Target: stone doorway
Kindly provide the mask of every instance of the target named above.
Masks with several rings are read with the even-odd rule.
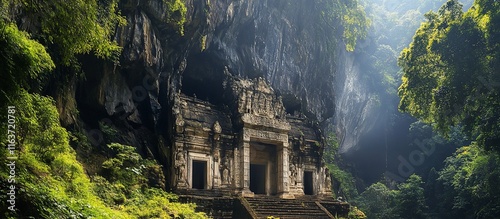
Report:
[[[252,142],[250,148],[250,191],[257,194],[273,195],[277,193],[277,168],[276,161],[277,159],[276,146],[271,144],[267,144],[259,142]]]
[[[197,189],[206,189],[207,169],[207,161],[193,160],[192,167],[192,188]]]
[[[304,194],[307,195],[314,195],[313,182],[313,172],[311,171],[304,171],[304,180],[303,178],[304,186]]]

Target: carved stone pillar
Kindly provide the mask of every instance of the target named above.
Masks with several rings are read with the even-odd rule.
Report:
[[[286,199],[291,199],[296,198],[291,194],[289,192],[289,184],[290,186],[289,177],[289,162],[288,157],[289,159],[288,150],[288,142],[283,142],[282,147],[279,148],[278,155],[278,164],[282,164],[278,166],[278,193],[281,198]]]
[[[240,159],[240,151],[238,147],[237,146],[234,150],[233,158],[234,160],[234,165],[231,170],[233,180],[234,188],[241,188],[241,178]]]
[[[218,121],[217,121],[213,124],[212,129],[212,133],[213,135],[211,140],[213,145],[212,146],[213,150],[212,155],[214,159],[213,167],[213,186],[216,188],[220,187],[221,185],[220,167],[222,166],[221,163],[222,163],[220,159],[220,134],[222,130],[222,129]]]
[[[240,180],[241,180],[240,184],[242,191],[242,196],[247,197],[253,197],[254,193],[250,191],[249,186],[250,188],[250,138],[248,134],[247,134],[245,130],[243,130],[243,134],[242,141],[240,147]]]

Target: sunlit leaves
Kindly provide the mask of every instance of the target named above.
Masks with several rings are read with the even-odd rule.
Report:
[[[124,25],[124,20],[117,11],[117,1],[75,0],[66,1],[61,0],[55,1],[22,1],[21,8],[23,12],[20,16],[24,17],[31,25],[30,29],[39,29],[40,32],[35,31],[39,40],[51,48],[56,53],[61,56],[62,64],[69,65],[76,54],[87,54],[93,52],[97,57],[104,58],[110,58],[117,57],[120,50],[116,43],[110,40],[116,25]]]
[[[336,28],[336,24],[334,23],[341,22],[343,40],[346,45],[346,51],[354,51],[357,41],[366,37],[367,33],[367,30],[370,25],[370,21],[365,15],[364,8],[359,5],[357,0],[340,1],[338,0],[321,0],[318,5],[320,6],[322,20],[328,23],[326,25]]]
[[[55,66],[49,54],[46,52],[45,47],[36,41],[31,39],[27,33],[19,30],[14,24],[6,24],[2,21],[0,21],[0,65],[2,66],[0,69],[0,84],[3,91],[0,95],[1,105],[6,103],[7,98],[20,87],[24,87],[26,90],[30,88],[31,81],[36,81],[46,75],[51,70],[55,68]]]
[[[497,57],[500,43],[491,37],[496,34],[493,27],[498,26],[491,18],[497,16],[500,6],[497,2],[477,1],[468,12],[462,13],[461,4],[454,0],[448,0],[437,13],[430,12],[426,14],[427,22],[424,22],[416,33],[410,46],[403,51],[399,59],[399,64],[404,72],[402,84],[399,89],[401,100],[399,109],[409,113],[424,121],[431,123],[441,132],[446,135],[452,126],[461,125],[470,136],[477,139],[479,144],[487,148],[500,148],[500,132],[494,131],[499,125],[499,116],[492,112],[499,111],[498,85],[495,89],[495,79],[500,79],[499,72],[494,69],[500,65],[500,60],[492,57]],[[484,126],[486,120],[489,125]]]
[[[367,33],[368,26],[370,26],[370,22],[366,16],[363,8],[359,6],[355,7],[347,8],[346,13],[343,18],[344,25],[344,29],[343,36],[346,43],[346,51],[354,51],[357,41],[366,37]]]
[[[167,13],[166,22],[171,25],[177,30],[180,35],[184,35],[184,24],[186,21],[186,17],[187,9],[184,3],[180,0],[164,0],[164,2],[167,6]]]
[[[498,198],[500,194],[497,184],[500,179],[500,168],[499,170],[500,160],[498,154],[492,153],[487,153],[478,147],[474,142],[472,145],[463,147],[457,150],[454,156],[447,158],[445,162],[445,167],[439,173],[440,177],[438,179],[444,186],[444,190],[441,195],[443,207],[452,206],[452,208],[446,209],[447,215],[471,218],[495,218],[500,212],[500,203]]]

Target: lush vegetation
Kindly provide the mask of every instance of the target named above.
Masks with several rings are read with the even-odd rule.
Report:
[[[418,10],[404,14],[412,25],[420,25],[408,47],[403,50],[398,61],[402,71],[396,74],[399,68],[378,64],[380,56],[392,61],[395,51],[401,50],[400,42],[406,40],[403,31],[396,40],[389,40],[379,36],[377,40],[378,49],[373,54],[378,54],[369,60],[372,64],[369,72],[381,72],[390,77],[383,77],[389,86],[382,84],[376,86],[383,88],[390,88],[385,95],[395,94],[393,85],[402,83],[397,92],[401,99],[399,109],[421,120],[411,123],[408,133],[411,138],[420,140],[406,143],[416,149],[420,143],[433,148],[433,154],[446,154],[458,146],[469,145],[460,147],[442,163],[436,160],[423,162],[417,171],[420,176],[413,174],[403,182],[395,182],[393,178],[384,177],[379,181],[368,186],[357,196],[350,201],[360,208],[370,218],[496,218],[500,213],[500,190],[495,185],[500,179],[499,157],[500,139],[499,126],[500,122],[499,87],[500,83],[499,62],[500,5],[499,1],[480,0],[470,3],[471,7],[464,12],[462,4],[454,0],[448,0],[439,10],[426,13],[424,22],[420,24],[418,16],[422,10],[427,11],[438,5],[440,1],[423,1]],[[408,10],[412,7],[404,1],[398,7]],[[396,17],[399,22],[403,22],[397,14],[386,13],[388,17]],[[398,29],[395,25],[385,22],[392,29]],[[380,1],[380,5],[388,4],[392,1]],[[374,18],[373,22],[378,23],[380,19]],[[369,7],[371,11],[378,7]],[[439,131],[440,135],[432,134]]]
[[[6,202],[2,202],[2,214],[9,218],[22,218],[32,216],[44,218],[168,218],[204,218],[204,214],[194,212],[194,207],[186,204],[175,203],[177,197],[160,189],[149,186],[148,181],[149,175],[157,173],[162,170],[155,161],[142,159],[133,147],[116,144],[110,144],[110,149],[116,153],[102,164],[106,172],[103,176],[96,175],[89,177],[85,172],[82,165],[77,161],[75,151],[69,145],[70,135],[64,128],[60,126],[58,113],[51,98],[21,91],[11,104],[15,106],[18,113],[16,125],[18,129],[16,155],[16,171],[14,184],[17,188],[16,203],[16,211],[7,210]],[[9,185],[9,166],[1,165],[0,180],[2,184],[2,190],[9,191],[3,187]],[[6,147],[2,147],[0,158],[6,161],[8,153]],[[6,193],[1,193],[0,197],[4,200],[8,199]]]
[[[367,28],[370,23],[365,14],[364,9],[360,3],[356,0],[341,1],[335,0],[322,0],[317,2],[318,8],[320,17],[320,21],[324,21],[327,27],[334,29],[334,34],[337,34],[337,22],[341,23],[339,32],[342,34],[343,40],[346,46],[346,50],[350,51],[354,51],[357,41],[366,37],[367,33]]]
[[[427,218],[431,217],[448,218],[496,218],[500,212],[500,191],[497,184],[500,179],[500,156],[496,153],[487,153],[475,143],[474,144],[460,148],[451,156],[445,160],[445,166],[439,171],[432,169],[426,177],[425,183],[418,175],[413,175],[405,182],[392,189],[386,186],[386,182],[379,182],[371,185],[353,202],[371,218]]]
[[[7,106],[14,106],[16,111],[11,114],[15,116],[15,138],[8,137],[16,144],[12,155],[7,148],[7,113],[1,113],[0,132],[0,160],[7,161],[7,156],[16,156],[14,175],[10,166],[0,165],[0,187],[2,191],[10,191],[10,185],[15,186],[15,207],[13,212],[7,208],[9,196],[4,192],[0,194],[2,200],[0,214],[8,218],[205,218],[205,214],[194,212],[194,205],[177,203],[177,196],[161,190],[164,186],[162,169],[154,160],[144,159],[139,155],[134,147],[113,143],[108,145],[108,152],[102,163],[102,171],[97,175],[88,175],[82,164],[77,159],[76,151],[70,146],[72,142],[79,145],[91,145],[85,137],[75,129],[69,131],[60,125],[58,111],[52,98],[43,94],[48,79],[77,73],[80,68],[79,56],[86,54],[105,60],[117,62],[121,49],[111,38],[117,26],[124,25],[125,21],[118,9],[118,1],[73,0],[69,1],[48,1],[0,0],[0,7],[0,95],[0,109],[7,111]],[[182,34],[186,8],[181,1],[166,1],[169,9],[166,22],[170,23]]]
[[[426,14],[427,21],[423,23],[416,33],[410,46],[402,52],[399,62],[404,73],[402,84],[399,89],[401,100],[399,108],[428,123],[432,124],[439,131],[445,135],[449,134],[452,127],[459,126],[471,138],[476,140],[478,145],[486,149],[500,150],[500,116],[497,112],[500,108],[498,84],[500,80],[500,74],[497,70],[500,65],[499,54],[500,43],[497,38],[500,26],[500,4],[496,1],[476,1],[468,11],[463,13],[461,4],[456,1],[449,1],[436,12],[430,12]]]
[[[16,174],[15,183],[18,193],[16,199],[16,211],[12,212],[3,205],[1,212],[9,218],[16,218],[32,216],[47,218],[86,218],[90,217],[105,218],[204,218],[203,214],[194,212],[194,206],[176,203],[176,196],[168,193],[158,188],[154,188],[148,180],[161,174],[161,168],[154,160],[143,160],[133,147],[114,143],[109,145],[113,155],[103,162],[103,177],[98,175],[90,176],[86,175],[82,166],[76,159],[75,151],[69,146],[70,134],[64,128],[60,126],[58,113],[51,98],[35,94],[30,94],[22,90],[11,104],[15,106],[18,113],[16,126],[18,131],[17,139],[18,145],[16,149]],[[9,167],[2,164],[0,174],[0,181],[2,181],[2,190],[7,191]],[[0,158],[6,161],[8,153],[6,147],[2,147]],[[7,195],[3,192],[0,196],[3,200],[7,200]]]

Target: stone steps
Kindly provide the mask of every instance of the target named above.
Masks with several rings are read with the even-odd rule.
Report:
[[[234,201],[235,201],[234,197],[225,195],[228,193],[226,191],[208,190],[180,190],[175,192],[179,195],[179,200],[184,203],[196,203],[197,205],[196,210],[204,212],[211,218],[224,219],[232,219],[233,215]]]
[[[250,206],[257,216],[257,218],[266,218],[269,216],[279,217],[281,219],[306,219],[304,218],[316,219],[331,218],[312,200],[295,200],[281,199],[277,197],[267,196],[256,196],[253,198],[245,198],[250,205]]]

